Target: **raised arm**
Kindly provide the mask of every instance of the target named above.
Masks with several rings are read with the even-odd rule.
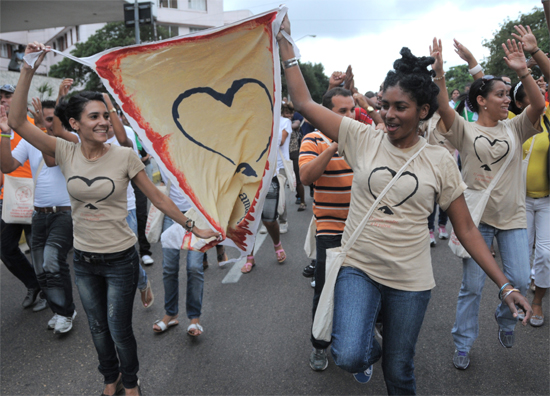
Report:
[[[526,61],[521,42],[518,43],[514,40],[507,40],[507,44],[502,44],[505,54],[504,60],[508,67],[516,72],[525,90],[527,97],[529,98],[530,104],[525,110],[526,113],[532,124],[535,125],[540,121],[540,118],[545,108],[545,101],[536,83],[526,65]]]
[[[459,56],[462,59],[467,62],[470,74],[471,74],[475,81],[476,80],[484,76],[483,70],[471,52],[462,44],[455,39],[454,40],[454,45],[455,51]]]
[[[7,174],[12,172],[22,165],[18,161],[14,159],[11,153],[11,136],[12,132],[8,125],[6,111],[4,106],[0,105],[0,129],[1,133],[0,144],[0,168],[2,172]]]
[[[499,288],[509,282],[504,274],[499,267],[489,250],[480,232],[473,222],[465,200],[463,195],[453,201],[446,211],[452,223],[454,231],[463,246],[483,270],[493,281]],[[518,291],[509,294],[505,301],[514,317],[517,317],[517,312],[516,305],[522,307],[526,313],[526,316],[522,323],[526,325],[532,313],[532,309],[523,295]],[[504,293],[513,288],[513,286],[505,286]]]
[[[298,65],[292,45],[284,37],[280,31],[277,36],[277,40],[280,48],[280,56],[282,61],[290,97],[292,98],[295,109],[313,125],[323,132],[327,136],[333,140],[337,141],[340,124],[343,117],[320,105],[313,101],[311,97]],[[281,29],[290,34],[290,23],[286,15],[281,25]]]
[[[314,183],[322,176],[325,170],[333,156],[338,150],[338,144],[335,142],[333,142],[328,149],[324,150],[320,155],[308,162],[299,167],[300,179],[303,185],[308,185]]]
[[[36,62],[33,69],[25,62],[23,62],[20,73],[20,77],[15,91],[13,97],[8,118],[9,126],[16,131],[24,139],[44,153],[51,156],[55,156],[56,139],[44,133],[38,128],[27,120],[27,98],[32,79],[36,70],[41,63],[49,49],[43,45],[35,42],[27,45],[25,54],[37,52],[45,50],[39,57]]]
[[[519,41],[521,41],[524,50],[530,53],[533,59],[541,70],[546,80],[549,81],[550,79],[550,61],[544,53],[538,46],[536,37],[535,37],[530,28],[530,26],[525,27],[521,25],[514,27],[518,34],[512,33],[512,35]]]
[[[367,112],[368,116],[374,121],[376,125],[383,125],[384,122],[380,114],[375,110],[368,111],[370,106],[373,110],[376,105],[376,100],[372,99],[373,98],[368,98],[362,94],[358,93],[354,93],[353,96],[356,104]]]
[[[115,136],[120,145],[126,147],[133,148],[133,142],[129,139],[127,135],[123,124],[116,112],[116,108],[113,105],[108,94],[104,93],[103,96],[109,112],[109,118],[114,130]]]
[[[436,73],[436,77],[433,78],[434,82],[436,83],[440,90],[437,98],[439,107],[439,113],[447,131],[451,127],[457,114],[453,108],[449,104],[449,100],[445,80],[445,73],[443,68],[442,47],[441,40],[434,38],[431,46],[430,47],[430,55],[435,58],[435,62],[432,66],[432,68]]]

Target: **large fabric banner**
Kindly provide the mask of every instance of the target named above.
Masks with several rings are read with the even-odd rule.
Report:
[[[195,210],[210,227],[222,233],[224,240],[222,244],[237,247],[243,254],[252,252],[255,234],[259,226],[264,200],[276,167],[278,133],[281,101],[279,55],[275,37],[287,8],[283,7],[233,24],[163,41],[108,50],[91,57],[81,59],[71,58],[93,68],[101,78],[108,91],[115,97],[148,152],[153,155],[164,172],[182,191]],[[199,250],[205,250],[215,245],[218,241],[211,241]]]

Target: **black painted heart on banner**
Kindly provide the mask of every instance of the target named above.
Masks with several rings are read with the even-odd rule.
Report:
[[[419,185],[417,175],[405,170],[391,188],[386,194],[383,200],[391,203],[378,208],[379,211],[392,216],[394,213],[391,208],[398,207],[403,204],[417,192]],[[397,172],[388,167],[378,167],[373,170],[370,175],[368,181],[369,191],[376,200],[378,196],[397,173]]]
[[[248,84],[254,84],[259,86],[266,94],[272,114],[273,110],[273,105],[271,96],[265,84],[258,80],[250,78],[246,78],[233,81],[232,85],[225,93],[221,93],[209,87],[198,87],[190,89],[179,95],[173,104],[172,109],[173,120],[183,135],[193,143],[202,148],[220,156],[236,166],[236,162],[227,155],[223,154],[224,147],[219,147],[221,144],[215,145],[219,142],[204,142],[193,136],[200,131],[188,131],[182,126],[178,108],[184,100],[189,98],[197,94],[205,94],[222,103],[228,107],[232,107],[235,97],[240,90]],[[245,162],[237,164],[236,173],[242,172],[243,175],[247,176],[258,177],[257,173],[250,164]],[[269,137],[266,142],[265,149],[258,154],[257,163],[266,154],[269,148],[271,137]],[[204,119],[205,125],[208,125],[208,119]],[[241,131],[235,131],[232,133],[238,133]],[[235,111],[239,111],[238,107]],[[227,129],[231,129],[229,125]]]
[[[489,165],[494,165],[506,157],[510,149],[509,143],[505,140],[501,140],[497,139],[491,140],[485,136],[479,134],[474,141],[474,150],[478,159],[482,164],[481,168],[487,171],[491,171],[492,170]]]
[[[72,198],[80,202],[87,202],[85,207],[92,210],[97,210],[98,208],[94,205],[105,200],[115,192],[115,185],[113,180],[107,177],[101,176],[90,179],[80,176],[73,176],[67,180],[67,189]],[[86,201],[76,198],[75,194],[81,197],[86,197]]]

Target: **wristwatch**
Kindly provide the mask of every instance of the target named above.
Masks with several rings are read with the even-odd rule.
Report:
[[[184,227],[188,232],[192,232],[193,228],[195,227],[195,223],[192,219],[188,219],[185,224],[185,227]]]
[[[375,111],[375,110],[372,106],[368,106],[366,110],[367,110],[367,113],[370,113]]]

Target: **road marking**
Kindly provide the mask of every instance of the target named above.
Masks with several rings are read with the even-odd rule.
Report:
[[[238,260],[229,271],[222,281],[222,284],[237,283],[240,279],[242,275],[241,269],[246,262],[246,256],[245,258]],[[266,238],[268,234],[262,234],[258,233],[256,238],[254,250],[254,254],[256,254],[262,245]]]

